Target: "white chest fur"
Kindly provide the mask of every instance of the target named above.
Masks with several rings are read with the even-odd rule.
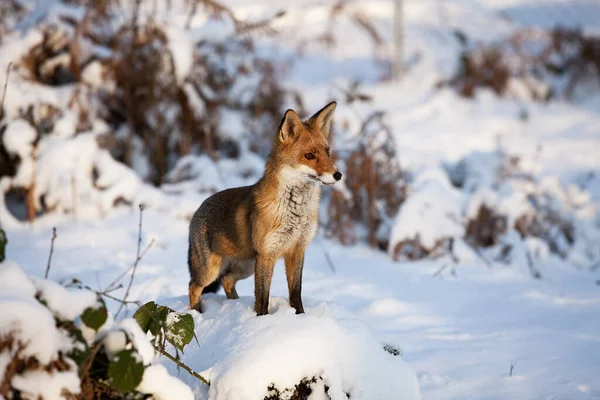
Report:
[[[282,252],[301,242],[306,244],[312,240],[316,231],[317,224],[312,217],[316,212],[319,205],[320,191],[320,186],[315,182],[308,181],[303,177],[284,172],[281,177],[278,189],[278,193],[277,216],[280,223],[278,229],[269,236],[269,246],[273,251]]]
[[[313,224],[313,215],[318,205],[319,196],[317,184],[309,182],[303,182],[299,184],[288,184],[281,188],[280,193],[280,202],[278,211],[281,221],[282,228],[294,231],[303,230]],[[307,232],[298,232],[302,234]]]

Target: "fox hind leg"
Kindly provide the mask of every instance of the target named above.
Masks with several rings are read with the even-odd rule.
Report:
[[[190,278],[189,289],[189,296],[190,308],[195,309],[202,313],[200,298],[203,290],[218,280],[221,267],[221,256],[211,252],[207,249],[203,251],[198,251],[196,247],[190,244],[189,257]]]
[[[250,277],[254,272],[254,267],[253,262],[245,261],[234,261],[229,264],[226,270],[225,274],[222,276],[221,280],[223,287],[228,299],[238,299],[239,297],[235,288],[237,281]]]

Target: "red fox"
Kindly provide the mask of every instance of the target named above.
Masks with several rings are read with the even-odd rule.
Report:
[[[290,304],[295,309],[297,314],[304,313],[301,292],[305,249],[313,238],[317,228],[320,186],[333,184],[343,177],[333,164],[328,143],[332,117],[337,102],[331,102],[304,123],[292,109],[286,111],[273,141],[272,150],[267,161],[263,177],[254,185],[224,190],[213,195],[204,201],[194,215],[190,223],[188,261],[190,274],[189,293],[190,307],[202,312],[200,298],[202,293],[216,292],[222,284],[228,299],[237,299],[236,282],[255,274],[255,312],[259,315],[268,314],[269,297],[274,265],[279,258],[284,257]]]

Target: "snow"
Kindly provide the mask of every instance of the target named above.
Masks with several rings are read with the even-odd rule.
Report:
[[[79,316],[86,308],[95,306],[97,301],[97,297],[95,293],[85,290],[71,290],[67,289],[55,282],[44,280],[35,280],[39,298],[46,303],[49,309],[52,310],[56,318],[60,320],[73,320]]]
[[[128,344],[130,341],[134,348],[138,350],[144,364],[150,364],[155,356],[155,351],[148,339],[135,320],[131,319],[125,319],[115,324],[110,329],[106,329],[101,333],[103,337],[102,339],[107,353],[112,356],[124,349],[130,348]]]
[[[451,186],[449,180],[441,170],[425,170],[417,179],[413,192],[402,206],[396,217],[390,238],[389,252],[393,254],[396,244],[406,240],[419,239],[420,243],[427,249],[433,249],[440,240],[457,237],[461,237],[464,233],[464,227],[461,221],[461,208],[459,192]]]
[[[61,400],[65,398],[65,392],[70,393],[75,395],[81,392],[79,379],[77,375],[77,370],[75,365],[71,365],[71,370],[67,372],[62,372],[56,371],[51,373],[44,371],[29,371],[23,374],[15,376],[11,382],[15,389],[22,391],[24,398],[55,400]]]
[[[175,68],[175,72],[178,82],[183,82],[188,75],[193,64],[193,50],[194,44],[190,37],[181,29],[171,25],[167,27],[166,32],[168,39],[170,50]]]
[[[48,363],[52,358],[56,356],[61,342],[61,337],[54,327],[55,322],[50,313],[40,304],[35,299],[2,295],[1,299],[3,308],[0,312],[1,321],[0,329],[3,333],[7,333],[11,331],[16,331],[26,344],[22,354],[25,356],[34,356],[43,363]],[[27,315],[26,319],[21,317]]]
[[[157,364],[146,368],[141,382],[137,389],[144,393],[152,393],[156,400],[168,400],[172,399],[177,400],[194,400],[194,394],[189,386],[185,384],[180,380],[169,374],[166,368],[163,365]]]
[[[329,389],[328,394],[332,400],[347,399],[346,392],[354,399],[421,399],[415,374],[401,357],[391,355],[385,351],[366,324],[339,306],[304,298],[306,314],[298,316],[285,298],[271,298],[269,315],[257,318],[253,310],[254,302],[253,297],[245,297],[238,301],[229,301],[220,296],[212,296],[206,300],[204,314],[193,312],[199,345],[188,348],[182,357],[184,362],[209,380],[211,384],[208,395],[211,400],[228,399],[264,399],[268,385],[272,384],[281,391],[287,388],[292,388],[304,378],[321,377]],[[175,365],[168,367],[173,373],[176,369]],[[175,303],[180,307],[186,307],[180,302]]]
[[[17,174],[11,179],[15,184],[27,187],[31,184],[34,174],[34,165],[32,160],[33,146],[33,142],[37,136],[35,129],[27,122],[23,120],[17,120],[9,123],[3,136],[3,142],[7,152],[11,155],[19,157],[22,163]]]
[[[65,355],[70,353],[77,345],[57,321],[78,321],[83,310],[97,305],[96,294],[87,290],[67,289],[56,282],[27,276],[14,262],[0,262],[0,337],[4,340],[13,336],[15,341],[11,347],[4,345],[0,352],[0,381],[4,381],[6,368],[12,357],[17,356],[26,360],[31,356],[39,363],[18,372],[9,380],[13,388],[21,391],[24,398],[40,398],[48,400],[63,399],[66,393],[77,394],[81,391],[77,365]],[[168,374],[163,366],[155,363],[156,353],[148,338],[133,318],[126,318],[116,323],[109,317],[95,338],[89,329],[83,331],[89,345],[100,338],[104,344],[107,354],[112,355],[121,350],[133,346],[141,357],[141,361],[148,367],[138,388],[142,393],[155,394],[157,399],[164,400],[174,398],[186,400],[194,399],[191,389],[178,379]],[[61,360],[67,367],[56,368],[50,364]]]
[[[288,72],[281,84],[302,93],[305,109],[319,109],[327,98],[344,99],[343,90],[354,82],[374,100],[367,104],[339,104],[335,122],[356,135],[364,118],[375,108],[386,112],[385,121],[392,127],[401,165],[414,174],[406,201],[396,213],[389,244],[417,237],[428,248],[442,238],[454,238],[453,256],[415,262],[393,262],[389,255],[363,246],[343,247],[318,235],[307,249],[302,288],[307,315],[296,316],[288,305],[283,262],[277,262],[273,281],[270,315],[258,318],[252,313],[253,278],[238,283],[239,300],[225,300],[222,295],[206,295],[207,314],[193,313],[197,335],[179,356],[213,383],[210,389],[162,357],[158,357],[133,319],[109,320],[99,332],[111,354],[127,347],[126,333],[148,365],[139,388],[163,399],[262,398],[270,382],[284,389],[311,374],[323,377],[313,388],[328,386],[333,397],[347,390],[358,398],[382,398],[393,389],[415,399],[419,390],[428,400],[529,398],[600,399],[600,326],[599,315],[600,201],[600,97],[596,92],[575,102],[555,101],[539,103],[530,100],[521,80],[511,80],[510,97],[501,99],[488,90],[478,90],[474,99],[462,99],[450,88],[434,89],[436,83],[453,75],[461,47],[453,31],[458,28],[473,42],[490,43],[514,33],[517,29],[554,25],[581,26],[585,32],[600,32],[595,2],[494,0],[429,2],[405,1],[406,77],[398,83],[379,80],[387,65],[373,61],[373,43],[345,13],[332,26],[337,45],[329,50],[315,43],[304,46],[302,56],[295,53],[305,40],[326,32],[332,1],[266,0],[252,5],[244,0],[227,0],[238,16],[259,20],[283,8],[288,12],[274,23],[279,35],[257,38],[257,51],[281,63]],[[7,250],[8,261],[0,265],[0,334],[16,329],[27,342],[24,352],[48,363],[69,343],[56,329],[53,314],[33,297],[39,290],[56,316],[71,317],[93,300],[89,292],[76,293],[40,279],[47,261],[52,226],[59,228],[50,276],[56,282],[68,282],[74,277],[100,290],[130,266],[136,256],[139,203],[146,203],[142,247],[156,240],[139,264],[130,299],[153,301],[184,311],[189,276],[186,267],[188,219],[204,199],[216,190],[254,183],[264,169],[264,160],[248,151],[251,128],[243,116],[231,109],[220,109],[225,136],[240,143],[240,159],[213,159],[196,151],[178,160],[160,189],[147,184],[148,166],[140,157],[131,169],[115,161],[107,150],[97,147],[97,137],[111,128],[96,119],[90,132],[76,132],[76,111],[67,105],[74,94],[73,84],[50,88],[29,80],[13,67],[8,87],[2,144],[10,154],[23,157],[17,177],[1,177],[0,187],[5,194],[11,186],[35,184],[37,201],[56,211],[39,217],[29,226],[10,215],[5,197],[0,198],[0,219],[9,239]],[[505,216],[511,228],[519,217],[533,213],[532,198],[573,222],[573,242],[563,259],[552,252],[547,241],[534,235],[524,238],[512,228],[499,238],[499,244],[479,253],[464,241],[464,223],[484,205]],[[189,51],[198,39],[217,43],[233,34],[231,20],[208,19],[199,11],[186,29],[187,13],[180,14],[181,2],[173,1],[171,11],[159,0],[156,22],[167,31],[178,83],[186,80],[194,62]],[[19,33],[3,36],[0,66],[5,66],[43,39],[28,17]],[[372,18],[387,46],[392,40],[392,1],[360,1],[348,5],[350,12],[361,12]],[[53,105],[65,113],[38,144],[35,161],[30,158],[37,132],[20,115],[32,103],[37,117],[42,107]],[[57,384],[75,388],[72,378],[42,374],[17,378],[15,383],[54,393]],[[105,88],[103,64],[94,60],[83,71],[84,80],[92,88]],[[506,175],[503,156],[519,156],[518,170]],[[33,14],[55,18],[50,2]],[[253,76],[238,81],[241,102],[250,96],[242,91]],[[393,356],[382,350],[385,344],[401,350],[402,356]],[[193,111],[203,116],[202,102],[190,99]],[[497,261],[504,245],[512,249],[502,262]],[[7,362],[7,353],[0,353],[0,374]],[[97,333],[82,328],[89,343]],[[345,139],[334,137],[333,149]],[[4,82],[6,68],[1,67],[0,82]],[[113,313],[119,305],[108,300]],[[327,264],[330,256],[336,272]]]
[[[61,335],[55,328],[55,321],[51,314],[34,297],[36,290],[33,284],[14,262],[6,262],[0,265],[0,289],[0,301],[2,305],[0,309],[0,332],[5,334],[12,331],[17,331],[25,344],[23,351],[23,356],[36,356],[44,365],[57,355],[61,345]]]
[[[34,128],[24,120],[17,120],[9,124],[3,136],[3,142],[6,149],[9,153],[23,157],[27,157],[31,154],[32,144],[37,135]]]
[[[372,338],[401,349],[405,363],[416,372],[424,398],[444,399],[475,398],[484,390],[491,399],[556,396],[560,398],[585,399],[586,394],[575,389],[580,385],[590,385],[590,393],[598,393],[599,323],[596,316],[600,310],[600,297],[595,280],[599,279],[597,272],[581,271],[553,257],[535,262],[542,274],[542,280],[532,279],[525,256],[508,265],[493,263],[489,268],[468,248],[461,253],[458,240],[454,250],[461,260],[453,278],[449,268],[436,277],[431,277],[447,260],[393,263],[387,255],[361,246],[346,248],[318,236],[307,250],[303,282],[306,316],[295,316],[287,304],[287,285],[282,261],[275,266],[269,321],[281,320],[284,326],[265,324],[267,332],[285,331],[286,335],[264,346],[281,346],[288,355],[292,350],[281,339],[291,332],[295,340],[332,343],[326,337],[296,337],[294,319],[313,321],[321,317],[335,326],[342,315],[368,326]],[[51,273],[55,280],[66,280],[73,277],[104,287],[131,264],[135,257],[138,217],[136,213],[121,210],[109,214],[103,221],[76,222],[60,221]],[[144,212],[143,246],[154,238],[157,244],[141,260],[131,293],[131,299],[152,300],[185,311],[188,276],[186,263],[188,226],[185,220],[168,218],[161,212],[149,209]],[[257,319],[252,314],[253,282],[251,278],[237,283],[241,300],[225,300],[223,295],[207,296],[207,315],[195,315],[196,335],[203,344],[200,348],[193,339],[181,355],[198,372],[216,374],[218,362],[230,362],[235,355],[225,350],[224,339],[246,343],[248,352],[253,352],[245,333],[260,341]],[[52,221],[41,220],[31,229],[9,229],[8,258],[17,259],[28,272],[42,274],[37,266],[46,262]],[[205,386],[181,371],[177,377],[190,385],[198,399],[209,398]],[[337,268],[334,274],[329,268],[322,248],[326,250]],[[163,357],[161,363],[175,376],[177,368]],[[310,334],[334,328],[311,325]],[[507,377],[510,363],[518,360],[513,377]],[[115,311],[116,303],[109,302],[109,307]],[[286,363],[285,359],[277,358],[276,363]]]

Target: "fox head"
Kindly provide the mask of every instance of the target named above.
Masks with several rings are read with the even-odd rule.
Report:
[[[276,162],[288,173],[298,178],[318,182],[323,185],[331,185],[340,180],[342,175],[332,163],[328,141],[333,113],[336,107],[336,102],[331,102],[307,120],[303,122],[295,112],[290,109],[286,111],[278,130],[277,136],[275,140],[271,157]]]

